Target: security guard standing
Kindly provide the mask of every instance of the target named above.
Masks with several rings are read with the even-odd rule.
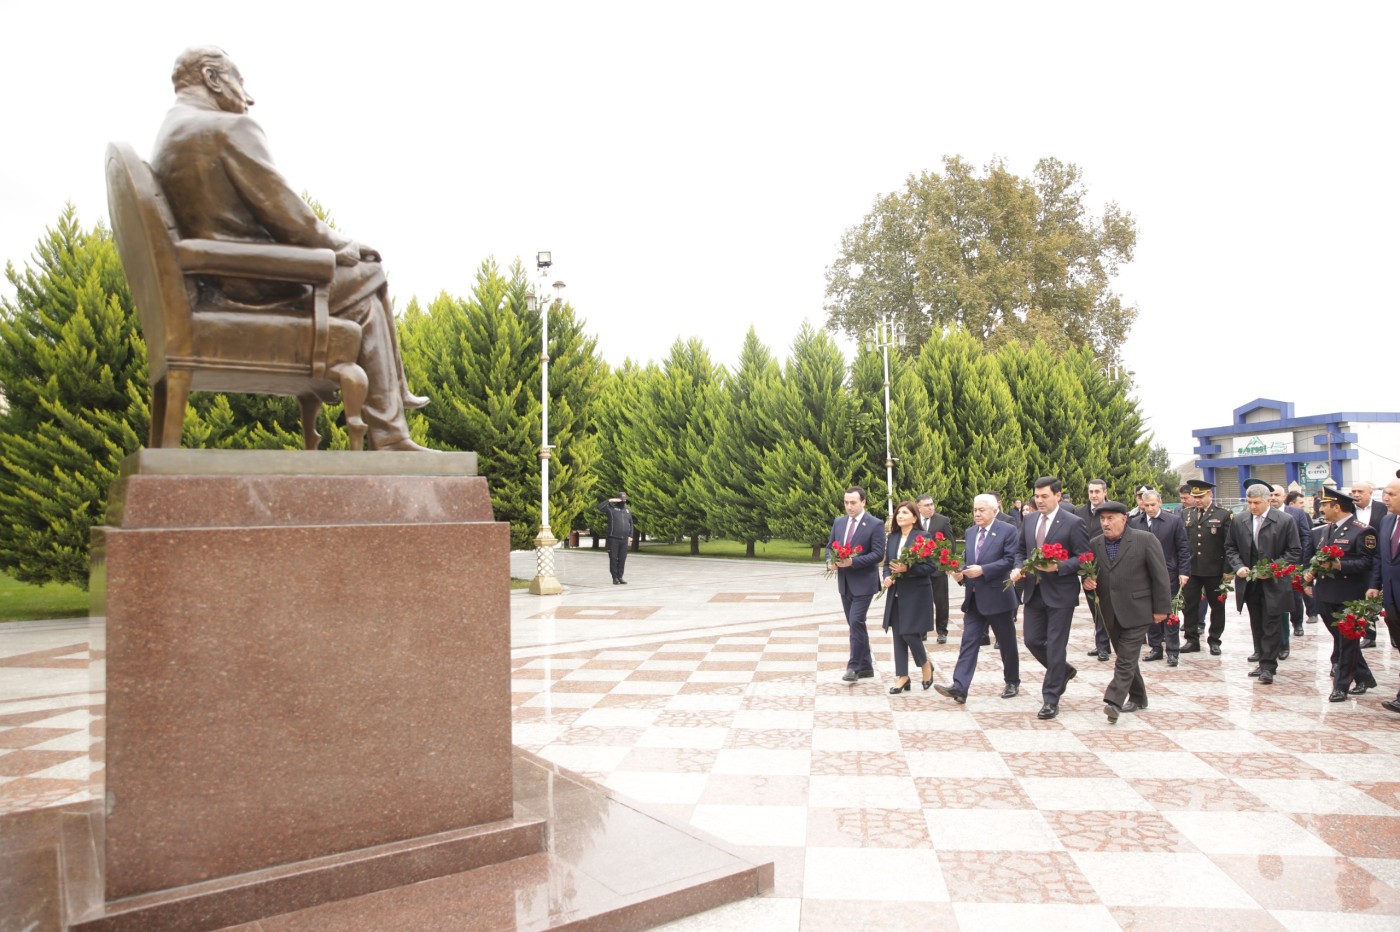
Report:
[[[1310,580],[1318,609],[1333,638],[1332,667],[1333,687],[1328,699],[1333,702],[1344,702],[1349,694],[1360,695],[1378,684],[1361,652],[1359,641],[1347,639],[1338,632],[1336,614],[1342,611],[1343,603],[1364,598],[1378,547],[1378,531],[1356,520],[1356,502],[1350,495],[1337,489],[1324,487],[1319,498],[1321,515],[1328,523],[1314,531],[1317,547],[1334,546],[1342,550],[1338,569]]]
[[[1233,516],[1229,511],[1213,502],[1214,485],[1202,479],[1192,479],[1190,483],[1190,493],[1197,498],[1198,507],[1188,510],[1184,519],[1192,559],[1189,579],[1183,589],[1186,609],[1182,635],[1186,643],[1181,648],[1181,654],[1201,651],[1199,621],[1194,609],[1204,593],[1209,605],[1208,647],[1212,655],[1221,655],[1220,641],[1225,627],[1225,603],[1215,596],[1215,590],[1228,575],[1225,558],[1226,536]]]

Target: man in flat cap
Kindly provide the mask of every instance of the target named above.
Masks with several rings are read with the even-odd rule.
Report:
[[[1225,561],[1225,540],[1232,517],[1231,512],[1213,502],[1214,484],[1203,479],[1192,479],[1190,483],[1190,493],[1195,499],[1196,507],[1188,511],[1184,519],[1192,558],[1190,577],[1183,590],[1186,608],[1182,626],[1184,644],[1181,649],[1182,654],[1200,651],[1199,617],[1195,608],[1203,595],[1209,603],[1208,645],[1211,655],[1221,655],[1220,641],[1225,627],[1225,605],[1214,597],[1215,590],[1229,574]]]
[[[1285,614],[1292,608],[1292,584],[1285,578],[1248,580],[1251,568],[1262,561],[1276,563],[1281,567],[1298,564],[1302,551],[1297,525],[1288,517],[1271,507],[1272,486],[1263,480],[1251,479],[1245,482],[1246,511],[1233,518],[1226,539],[1226,561],[1229,569],[1235,576],[1236,611],[1248,609],[1258,666],[1249,673],[1265,685],[1271,684],[1276,676]]]
[[[362,410],[371,447],[380,450],[424,450],[410,439],[404,409],[422,407],[428,400],[409,393],[399,354],[387,284],[378,252],[326,226],[274,167],[262,129],[246,112],[255,102],[244,90],[239,70],[220,48],[195,46],[178,57],[171,77],[177,96],[156,138],[151,164],[183,237],[328,248],[336,253],[336,271],[330,287],[330,314],[357,322],[363,334],[358,362],[368,376],[368,391]],[[304,286],[207,275],[199,287],[219,292],[230,302],[269,307],[299,297]]]
[[[1139,665],[1141,649],[1150,626],[1167,618],[1170,612],[1171,588],[1162,548],[1156,536],[1146,531],[1128,527],[1128,508],[1120,502],[1106,499],[1096,511],[1102,533],[1090,541],[1098,576],[1084,580],[1084,590],[1095,592],[1104,627],[1112,642],[1115,659],[1114,675],[1104,694],[1104,711],[1109,722],[1115,724],[1121,714],[1147,707],[1147,696]]]
[[[1356,507],[1353,497],[1337,488],[1324,487],[1319,495],[1321,514],[1327,524],[1314,532],[1318,549],[1332,545],[1341,551],[1340,565],[1334,572],[1321,574],[1311,581],[1319,612],[1333,639],[1332,664],[1333,687],[1328,699],[1333,702],[1345,702],[1348,694],[1359,695],[1378,685],[1362,654],[1358,641],[1345,638],[1337,629],[1338,616],[1345,602],[1364,598],[1372,577],[1374,560],[1378,547],[1378,535],[1375,529],[1359,524],[1354,518]]]

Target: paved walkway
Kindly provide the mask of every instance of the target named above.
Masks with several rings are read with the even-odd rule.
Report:
[[[1165,929],[1197,928],[1394,930],[1400,927],[1400,718],[1379,708],[1400,681],[1400,660],[1385,640],[1367,655],[1383,689],[1339,705],[1326,702],[1328,636],[1310,625],[1271,687],[1247,678],[1248,624],[1231,612],[1223,656],[1186,655],[1178,669],[1145,664],[1151,707],[1108,726],[1100,702],[1110,666],[1084,656],[1093,636],[1087,613],[1076,619],[1070,655],[1080,670],[1053,722],[1038,721],[1040,667],[1023,651],[1023,695],[1001,701],[1000,661],[985,649],[967,706],[922,691],[892,697],[889,641],[873,623],[877,679],[842,684],[847,640],[833,583],[812,566],[632,555],[625,586],[611,586],[603,551],[560,552],[561,597],[512,594],[514,738],[519,746],[586,775],[674,820],[683,821],[777,863],[774,893],[673,924],[678,929]],[[102,626],[84,621],[0,624],[0,812],[73,801],[101,791]],[[951,669],[959,630],[955,609],[952,643],[934,650],[943,680]],[[532,554],[514,554],[513,576],[533,575]]]

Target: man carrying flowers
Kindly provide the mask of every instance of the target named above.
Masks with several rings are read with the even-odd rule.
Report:
[[[1250,659],[1259,663],[1248,675],[1258,677],[1260,684],[1270,685],[1276,676],[1285,615],[1292,609],[1293,596],[1288,574],[1281,569],[1298,563],[1302,550],[1296,523],[1270,506],[1271,485],[1261,480],[1251,479],[1245,482],[1246,511],[1232,518],[1226,537],[1225,554],[1227,568],[1236,578],[1236,611],[1248,610],[1255,651]]]

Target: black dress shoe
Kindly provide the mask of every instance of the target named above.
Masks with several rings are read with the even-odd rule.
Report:
[[[1179,659],[1177,655],[1169,655],[1167,659],[1167,667],[1179,667]]]
[[[927,664],[928,670],[928,679],[921,679],[921,685],[923,690],[926,691],[930,689],[933,683],[933,666],[931,662]]]
[[[1381,704],[1382,707],[1388,710],[1396,713],[1400,713],[1400,701],[1394,700],[1384,700]]]
[[[1262,666],[1257,666],[1247,674],[1251,677],[1256,677],[1260,676],[1263,672]]]
[[[1187,653],[1200,652],[1201,648],[1198,641],[1187,641],[1187,643],[1181,647],[1179,653]]]
[[[874,673],[873,669],[864,669],[856,672],[857,678],[874,678]]]
[[[1164,651],[1160,648],[1153,648],[1146,656],[1142,658],[1142,662],[1150,662],[1159,661],[1164,658]]]
[[[1291,653],[1289,649],[1283,649],[1279,651],[1278,660],[1287,660]]]
[[[1374,648],[1376,641],[1375,637],[1369,637],[1361,640],[1359,647],[1364,649],[1369,648]]]
[[[1110,652],[1107,650],[1097,651],[1097,659],[1101,662],[1107,662],[1110,658]]]
[[[1214,656],[1220,656],[1222,651],[1221,652],[1221,647],[1217,644],[1210,644],[1209,647],[1209,653]]]
[[[1259,652],[1255,651],[1247,657],[1247,662],[1252,662],[1257,663],[1261,658]]]
[[[1000,698],[1007,699],[1017,696],[1019,691],[1019,684],[1008,683],[1000,694]]]
[[[620,577],[617,580],[619,584],[623,584],[624,585],[628,584],[626,580]]]
[[[1272,673],[1268,671],[1264,671],[1259,674],[1258,681],[1260,684],[1267,685],[1274,683],[1274,677]]]
[[[1073,679],[1077,676],[1077,669],[1071,665],[1067,665],[1068,669],[1066,676],[1066,682],[1067,682]]]
[[[952,699],[960,704],[965,704],[966,700],[966,694],[950,686],[942,684],[935,684],[934,688],[939,694]]]
[[[1086,656],[1092,657],[1096,657],[1100,652],[1096,647],[1087,651]]]
[[[1293,636],[1304,636],[1304,631],[1302,623],[1298,623],[1293,626]]]
[[[889,689],[889,693],[893,695],[911,691],[912,684],[911,680],[907,679],[902,686],[897,685]]]
[[[989,636],[984,635],[980,642],[980,646],[992,646],[991,640]]]
[[[842,682],[855,683],[858,677],[856,671],[852,670],[847,670],[842,678]]]
[[[1352,695],[1362,695],[1366,693],[1371,686],[1364,684],[1357,684],[1347,691]]]
[[[1329,702],[1346,702],[1347,696],[1346,692],[1339,690],[1333,690],[1329,696]]]
[[[1058,709],[1057,705],[1044,704],[1037,714],[1037,718],[1043,720],[1047,720],[1055,718],[1058,713]]]
[[[1147,701],[1139,703],[1129,699],[1121,708],[1121,712],[1126,713],[1136,712],[1147,707]]]
[[[615,585],[616,585],[620,584],[620,580],[614,577],[611,582]]]
[[[947,644],[947,634],[937,634],[937,644]]]
[[[1310,624],[1314,624],[1318,623],[1319,616],[1314,615],[1306,617],[1306,623]]]
[[[1104,702],[1104,709],[1107,719],[1110,724],[1114,724],[1118,721],[1120,714],[1120,708],[1109,702]]]

